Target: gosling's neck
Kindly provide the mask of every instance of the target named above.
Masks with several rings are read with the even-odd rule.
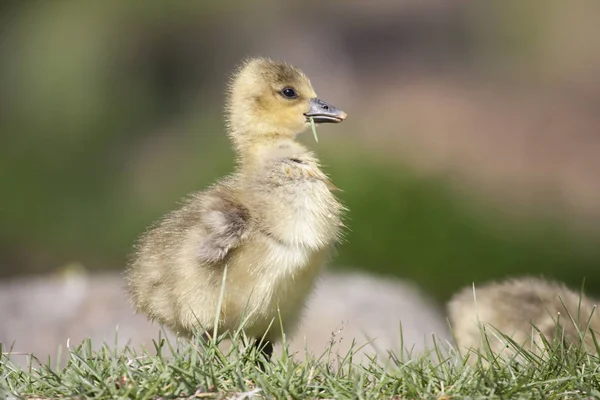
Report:
[[[251,172],[266,165],[265,161],[276,158],[295,157],[308,157],[313,158],[310,151],[296,140],[296,134],[289,132],[278,130],[263,131],[259,134],[255,131],[251,134],[243,134],[235,133],[231,135],[238,158],[239,169],[243,172]]]

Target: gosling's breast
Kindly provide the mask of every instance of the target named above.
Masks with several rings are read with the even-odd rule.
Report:
[[[229,289],[237,295],[230,300],[237,304],[235,310],[246,310],[250,330],[249,333],[261,335],[268,329],[270,324],[275,323],[274,331],[269,334],[273,337],[277,336],[279,331],[277,318],[281,316],[285,327],[293,327],[296,323],[307,297],[310,293],[325,261],[329,253],[329,249],[312,250],[304,246],[289,245],[282,243],[268,235],[258,235],[251,244],[253,250],[239,254],[240,258],[235,260],[236,268],[232,269],[232,277],[231,282],[236,286]],[[241,315],[230,315],[232,327],[240,321]]]
[[[298,254],[302,253],[303,248],[317,250],[330,246],[337,238],[341,224],[340,217],[342,206],[332,194],[327,183],[327,178],[315,165],[290,162],[286,162],[275,166],[259,185],[255,201],[261,204],[257,208],[261,229],[277,240],[287,245],[287,252],[292,248],[298,248]],[[273,254],[279,254],[279,249],[273,248]],[[291,257],[284,252],[281,257]]]

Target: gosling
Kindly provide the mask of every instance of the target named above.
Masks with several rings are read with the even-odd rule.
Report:
[[[196,332],[212,335],[213,330],[235,332],[241,325],[247,336],[256,340],[267,359],[271,357],[274,343],[281,338],[282,332],[293,332],[320,271],[329,258],[333,247],[339,242],[343,227],[341,219],[345,209],[332,193],[335,187],[321,169],[316,155],[296,141],[296,136],[310,126],[310,118],[315,123],[340,123],[346,118],[346,113],[317,98],[309,79],[294,66],[264,58],[256,58],[245,61],[231,79],[226,103],[227,129],[237,155],[236,171],[204,191],[192,194],[180,208],[166,215],[140,238],[127,272],[127,279],[134,304],[138,310],[183,336],[191,337]]]
[[[557,339],[567,346],[571,344],[577,346],[583,343],[588,352],[596,353],[591,330],[596,336],[600,331],[600,317],[595,310],[596,301],[579,292],[571,290],[561,283],[530,277],[525,277],[491,283],[475,288],[475,295],[471,287],[466,287],[456,294],[448,304],[448,312],[450,321],[459,349],[475,349],[483,352],[484,340],[480,323],[484,324],[490,349],[493,353],[513,356],[517,352],[497,332],[506,335],[523,348],[540,355],[544,347],[540,334],[552,345]]]

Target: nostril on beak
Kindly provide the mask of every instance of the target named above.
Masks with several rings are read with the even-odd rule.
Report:
[[[329,106],[325,104],[326,105],[324,105],[321,107],[325,110],[329,110]]]

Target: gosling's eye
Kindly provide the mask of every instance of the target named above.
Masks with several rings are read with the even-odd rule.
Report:
[[[296,92],[294,89],[290,88],[284,88],[281,92],[282,95],[287,98],[292,99],[296,98],[298,97]]]

